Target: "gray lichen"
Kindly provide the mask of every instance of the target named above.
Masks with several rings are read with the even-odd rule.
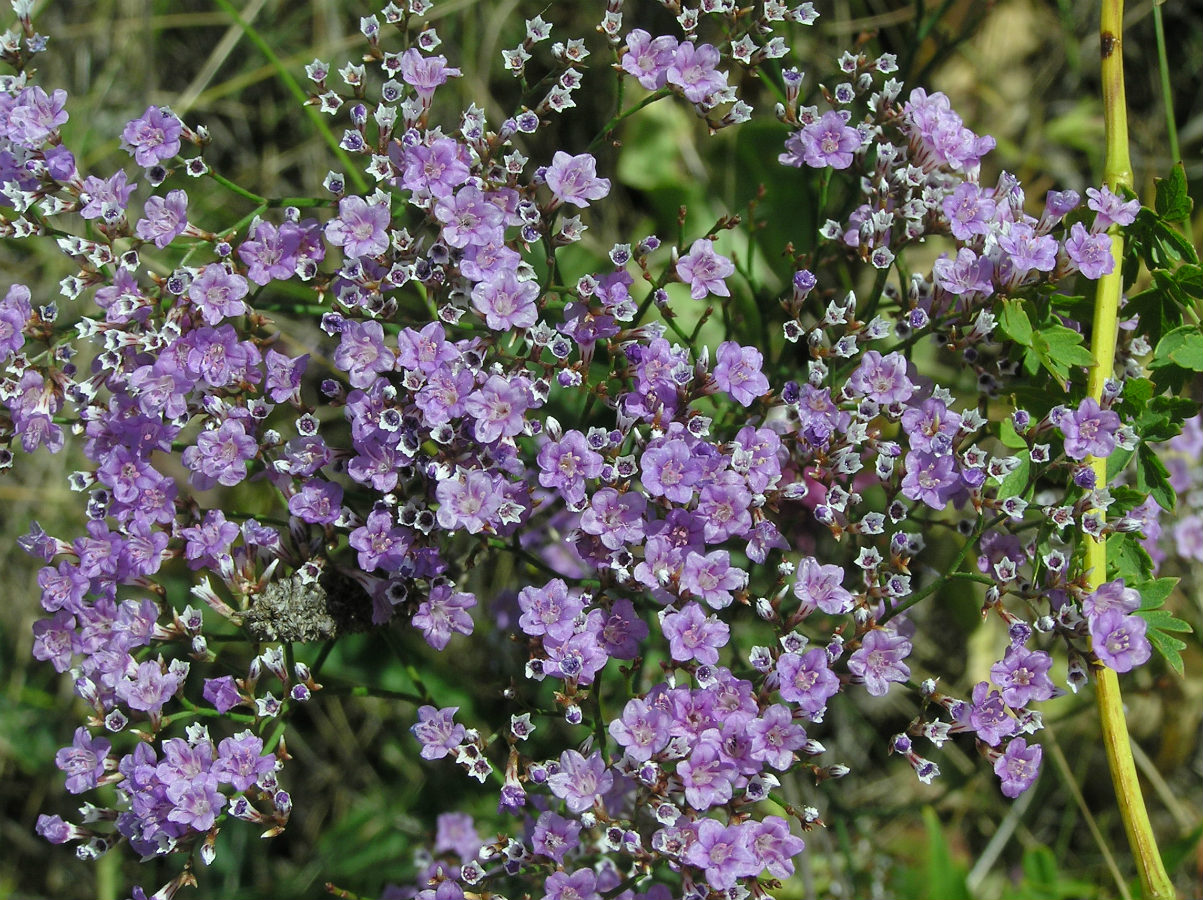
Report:
[[[258,595],[243,619],[243,627],[252,638],[265,641],[310,642],[324,641],[341,635],[365,631],[372,627],[372,600],[358,582],[328,567],[317,582],[305,583],[299,572],[271,583]]]

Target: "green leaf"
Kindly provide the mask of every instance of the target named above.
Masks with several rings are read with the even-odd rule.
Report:
[[[1197,253],[1192,243],[1184,236],[1174,228],[1161,221],[1155,221],[1152,227],[1154,243],[1157,252],[1155,258],[1159,255],[1158,264],[1152,268],[1170,268],[1168,262],[1184,261],[1190,263],[1199,263]]]
[[[1156,188],[1155,207],[1159,216],[1171,222],[1181,222],[1187,220],[1190,215],[1193,205],[1189,193],[1187,180],[1183,164],[1179,161],[1175,164],[1167,178],[1154,179]]]
[[[1021,301],[1010,299],[1004,301],[999,322],[1001,329],[1016,342],[1024,346],[1031,346],[1033,327]]]
[[[1172,612],[1164,609],[1138,610],[1138,614],[1148,622],[1149,626],[1162,631],[1184,633],[1194,633],[1190,624],[1174,616]]]
[[[1180,677],[1184,675],[1184,666],[1181,656],[1181,651],[1187,647],[1186,643],[1171,635],[1156,629],[1150,628],[1147,632],[1147,638],[1152,646],[1165,659],[1167,663]]]
[[[1149,364],[1149,369],[1156,369],[1171,365],[1197,372],[1203,371],[1203,335],[1197,326],[1189,325],[1176,328],[1163,336],[1157,344],[1153,358]]]
[[[1141,610],[1152,610],[1162,605],[1176,586],[1180,579],[1173,577],[1164,577],[1143,583],[1130,586],[1141,595]]]
[[[924,869],[927,895],[945,900],[967,900],[971,897],[966,884],[966,874],[964,866],[954,859],[951,848],[945,836],[938,817],[934,810],[929,806],[923,808],[922,814],[927,838],[927,851]]]
[[[1026,489],[1030,477],[1031,463],[1029,457],[1023,456],[1019,465],[1003,479],[998,490],[998,499],[1002,500],[1019,495]]]
[[[1124,382],[1121,404],[1125,410],[1129,410],[1134,414],[1142,410],[1154,396],[1154,385],[1148,378],[1135,378]]]
[[[1083,338],[1080,333],[1064,326],[1052,325],[1041,329],[1040,335],[1047,344],[1051,356],[1060,362],[1070,365],[1083,365],[1088,366],[1093,364],[1093,358],[1090,352],[1083,344]]]
[[[1184,264],[1175,273],[1178,285],[1182,291],[1194,298],[1203,298],[1203,267],[1196,264]]]
[[[1106,465],[1107,483],[1109,484],[1124,470],[1135,453],[1135,451],[1118,448],[1107,457]]]
[[[1151,558],[1141,545],[1139,536],[1126,533],[1117,533],[1110,536],[1106,543],[1108,566],[1108,580],[1123,577],[1126,583],[1137,583],[1147,580],[1152,573],[1153,565]]]
[[[1002,420],[1000,424],[1000,432],[999,437],[1004,446],[1010,449],[1026,449],[1027,445],[1026,441],[1015,431],[1012,420],[1009,417]]]
[[[1137,488],[1148,493],[1164,511],[1172,511],[1176,503],[1176,494],[1170,483],[1168,470],[1162,461],[1148,444],[1143,443],[1138,447]]]

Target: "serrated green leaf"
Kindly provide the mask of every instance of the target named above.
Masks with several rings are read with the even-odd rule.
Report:
[[[1160,256],[1158,264],[1152,268],[1169,268],[1168,262],[1184,261],[1190,263],[1198,263],[1197,253],[1192,243],[1184,236],[1174,228],[1161,221],[1156,221],[1153,226],[1153,234],[1156,251]]]
[[[1018,343],[1024,346],[1031,346],[1033,328],[1030,320],[1023,306],[1022,301],[1010,299],[1004,301],[999,320],[999,325],[1004,332]]]
[[[1161,631],[1184,633],[1193,633],[1193,629],[1190,624],[1174,616],[1170,611],[1164,609],[1138,610],[1139,615],[1146,620],[1150,628],[1155,628]]]
[[[1123,383],[1123,393],[1121,399],[1121,404],[1124,409],[1129,409],[1134,413],[1141,411],[1154,395],[1154,387],[1152,381],[1146,378],[1134,378]]]
[[[1154,179],[1156,188],[1155,207],[1159,216],[1171,222],[1183,222],[1190,216],[1192,205],[1183,163],[1177,162],[1171,170],[1169,176],[1163,179],[1159,178]]]
[[[1185,264],[1176,271],[1178,285],[1184,293],[1196,298],[1203,298],[1203,267],[1196,264]]]
[[[1117,533],[1110,536],[1106,543],[1108,566],[1108,579],[1123,578],[1126,583],[1135,583],[1147,580],[1152,573],[1153,564],[1151,559],[1140,543],[1139,537],[1125,533]]]
[[[1052,325],[1041,329],[1039,333],[1047,345],[1049,355],[1058,362],[1068,365],[1093,365],[1093,357],[1088,349],[1082,344],[1083,338],[1080,333],[1064,326]]]
[[[1162,461],[1148,444],[1143,443],[1138,447],[1137,488],[1148,493],[1164,511],[1172,511],[1176,503],[1176,494],[1170,483],[1168,470]]]
[[[1146,636],[1152,646],[1166,661],[1169,666],[1180,676],[1184,676],[1184,667],[1180,652],[1187,647],[1186,643],[1175,637],[1162,631],[1150,628],[1147,632]]]
[[[1141,610],[1151,610],[1161,606],[1172,592],[1178,583],[1180,579],[1173,577],[1165,577],[1129,586],[1141,595]]]
[[[1197,326],[1189,325],[1176,328],[1163,336],[1157,344],[1153,358],[1149,364],[1149,369],[1156,369],[1171,365],[1198,372],[1203,370],[1203,335]]]
[[[1025,456],[1017,467],[1003,479],[998,490],[998,499],[1003,500],[1020,495],[1026,489],[1030,477],[1031,465],[1030,459]]]

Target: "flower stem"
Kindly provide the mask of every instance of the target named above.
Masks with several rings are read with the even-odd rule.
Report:
[[[1176,896],[1157,847],[1137,775],[1116,671],[1099,665],[1096,669],[1096,697],[1103,741],[1122,820],[1146,898],[1154,900]],[[1104,182],[1112,191],[1131,187],[1133,179],[1130,162],[1123,71],[1122,34],[1123,0],[1102,0],[1100,31],[1105,134]],[[1098,281],[1091,340],[1093,362],[1088,381],[1088,394],[1097,401],[1101,399],[1104,383],[1113,373],[1117,330],[1118,305],[1123,286],[1122,265],[1124,242],[1122,231],[1114,225],[1111,230],[1112,255],[1115,261],[1113,272]],[[1087,590],[1096,590],[1107,578],[1106,544],[1084,534]],[[1106,486],[1106,458],[1089,459],[1099,487]]]

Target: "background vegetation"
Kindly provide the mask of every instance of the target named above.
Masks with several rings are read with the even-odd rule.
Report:
[[[1038,787],[1013,804],[1000,797],[988,767],[950,742],[938,756],[944,775],[932,788],[918,785],[906,763],[884,759],[885,743],[914,713],[896,694],[875,705],[834,707],[822,739],[855,773],[812,792],[830,827],[808,837],[809,851],[781,897],[1122,897],[1129,889],[1126,850],[1088,696],[1069,696],[1047,706],[1046,769]],[[316,194],[333,160],[272,66],[219,4],[208,0],[102,0],[43,5],[35,20],[51,40],[40,81],[70,91],[72,119],[63,130],[85,169],[112,169],[129,163],[116,140],[125,122],[152,104],[168,104],[191,124],[207,124],[215,140],[206,158],[216,170],[266,196]],[[861,42],[898,53],[906,82],[946,91],[969,126],[1000,141],[988,165],[1016,173],[1035,199],[1051,188],[1080,190],[1098,182],[1103,148],[1095,11],[1089,0],[917,3],[852,0],[823,4],[803,68],[821,73],[842,50]],[[289,733],[286,781],[297,802],[292,824],[282,837],[259,843],[248,829],[229,829],[195,897],[317,897],[328,880],[369,897],[412,871],[410,840],[428,831],[457,770],[420,764],[407,729],[413,708],[398,702],[320,695]],[[74,729],[70,684],[30,658],[31,624],[39,616],[35,565],[14,544],[32,518],[67,535],[80,513],[80,495],[68,492],[64,477],[76,467],[69,453],[25,459],[0,481],[0,568],[6,583],[0,610],[0,885],[0,897],[41,898],[116,897],[133,880],[153,888],[171,873],[120,854],[85,864],[33,834],[37,814],[75,812],[52,758]],[[667,103],[650,108],[627,127],[617,182],[627,201],[607,205],[613,220],[593,221],[582,254],[599,254],[621,235],[675,234],[678,208],[684,203],[699,223],[742,210],[763,180],[774,179],[761,211],[768,228],[807,214],[805,197],[774,162],[785,128],[760,124],[707,140],[687,111]],[[1181,680],[1157,661],[1127,679],[1125,694],[1153,818],[1170,865],[1187,896],[1203,897],[1203,757],[1199,732],[1203,708],[1203,581],[1189,573],[1175,611],[1195,626]],[[450,60],[466,72],[455,88],[498,120],[515,102],[513,82],[495,79],[501,50],[521,41],[522,19],[541,11],[563,38],[590,33],[602,4],[584,0],[545,5],[508,0],[439,0],[433,13]],[[353,0],[239,0],[239,9],[296,77],[314,56],[339,64],[359,53],[358,17],[376,10]],[[1125,46],[1137,185],[1145,198],[1170,165],[1151,2],[1130,4]],[[1187,2],[1164,6],[1173,109],[1193,197],[1203,197],[1203,16]],[[925,649],[952,675],[954,692],[985,676],[998,637],[979,625],[979,597],[966,591],[927,604],[948,645]],[[370,674],[374,683],[404,687],[413,670],[435,679],[420,641],[393,646],[376,634],[345,641],[329,671]],[[0,241],[0,281],[25,281],[45,303],[66,271],[51,250],[26,242]],[[561,146],[580,153],[608,104],[605,73],[596,71],[576,110],[539,137],[531,157]],[[191,191],[197,222],[230,221],[231,195]],[[465,685],[496,680],[490,653],[456,661]],[[661,24],[655,4],[645,3],[628,13],[628,26]],[[456,684],[430,685],[439,698],[470,697]],[[1203,204],[1196,202],[1192,239],[1203,244]],[[768,288],[779,260],[764,254]],[[505,571],[490,570],[493,586],[505,587]]]

